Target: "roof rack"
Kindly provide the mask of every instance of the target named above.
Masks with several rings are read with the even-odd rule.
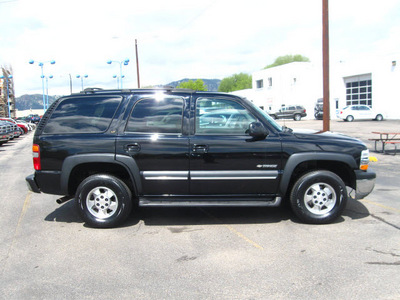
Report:
[[[92,92],[92,93],[97,91],[101,91],[104,89],[100,88],[85,88],[84,90],[79,93],[87,93]]]
[[[171,91],[178,92],[186,92],[193,93],[197,91],[190,89],[186,89],[176,88],[172,86],[156,86],[158,87],[154,87],[135,89],[105,89],[92,87],[90,88],[85,88],[82,92],[81,90],[80,94],[99,93],[128,93],[136,91],[162,91],[173,92]]]

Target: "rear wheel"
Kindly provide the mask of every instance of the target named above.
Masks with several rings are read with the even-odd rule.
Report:
[[[113,176],[106,174],[96,174],[89,177],[82,181],[77,190],[75,197],[77,206],[80,214],[86,223],[93,227],[99,227],[103,228],[116,226],[122,223],[130,213],[132,208],[132,195],[130,190],[124,182]]]
[[[295,122],[296,121],[300,121],[301,119],[301,115],[299,114],[295,114],[294,117]]]
[[[377,121],[382,121],[383,120],[383,116],[380,114],[378,114],[375,119]]]
[[[335,174],[329,171],[314,171],[304,175],[295,183],[291,192],[290,201],[292,210],[303,222],[317,224],[325,224],[330,223],[339,217],[346,206],[347,200],[347,194],[346,187],[342,179]]]
[[[351,122],[355,119],[354,118],[352,115],[350,115],[346,117],[346,121]]]

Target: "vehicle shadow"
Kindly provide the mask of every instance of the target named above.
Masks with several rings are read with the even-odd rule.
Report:
[[[169,226],[200,225],[240,224],[271,224],[289,220],[295,223],[302,223],[291,211],[287,204],[274,208],[270,207],[134,207],[132,213],[124,223],[118,227],[132,227],[138,224],[142,221],[146,226]],[[45,217],[45,220],[51,222],[76,223],[82,223],[86,226],[76,210],[75,203],[71,200],[61,205],[55,210]],[[369,216],[370,214],[367,208],[361,202],[349,199],[347,206],[341,217],[336,220],[333,224],[345,221],[344,217],[348,217],[354,220],[361,219]]]
[[[271,208],[265,207],[176,207],[172,208],[162,207],[154,208],[146,207],[148,208],[140,208],[135,212],[132,215],[138,219],[142,220],[146,226],[199,225],[237,224],[261,224],[276,223],[290,219],[292,216],[291,212],[284,207]],[[128,220],[126,225],[129,226],[130,220]]]
[[[347,203],[347,204],[346,208],[342,214],[344,216],[350,217],[351,219],[355,220],[365,218],[371,215],[370,214],[370,213],[365,205],[361,202],[353,199],[349,199]]]
[[[46,216],[44,220],[47,221],[52,222],[73,223],[84,223],[83,221],[76,210],[75,204],[73,200],[71,200],[61,205],[56,209],[48,215]]]

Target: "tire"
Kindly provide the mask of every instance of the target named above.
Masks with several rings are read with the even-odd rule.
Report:
[[[377,121],[382,121],[383,120],[383,116],[380,114],[378,114],[375,119]]]
[[[346,117],[346,121],[351,122],[355,119],[354,118],[352,115],[350,115]]]
[[[272,119],[276,120],[277,118],[277,116],[275,115],[270,115]]]
[[[114,227],[122,223],[129,215],[132,209],[132,193],[126,184],[119,179],[113,176],[105,174],[97,174],[88,177],[81,182],[76,192],[75,199],[78,210],[85,223],[92,227],[105,228]]]
[[[295,122],[296,121],[300,121],[301,119],[301,115],[299,114],[295,114],[294,117]]]
[[[332,222],[340,216],[346,205],[348,197],[346,187],[341,178],[335,174],[329,171],[313,171],[302,176],[293,186],[290,197],[290,202],[292,210],[297,217],[302,221],[306,223],[317,224],[327,224]]]

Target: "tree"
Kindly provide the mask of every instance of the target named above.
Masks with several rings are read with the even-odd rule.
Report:
[[[196,81],[190,80],[186,82],[182,82],[176,87],[178,88],[191,89],[197,91],[207,91],[207,88],[203,81],[204,80],[198,79]]]
[[[270,68],[286,64],[293,62],[307,62],[311,61],[306,57],[299,54],[295,55],[290,55],[280,56],[277,58],[276,58],[274,63],[266,66],[264,69]]]
[[[233,91],[247,89],[252,88],[252,76],[248,74],[242,73],[238,73],[240,74],[235,74],[229,77],[223,78],[218,89],[218,91],[223,92],[231,92]]]

